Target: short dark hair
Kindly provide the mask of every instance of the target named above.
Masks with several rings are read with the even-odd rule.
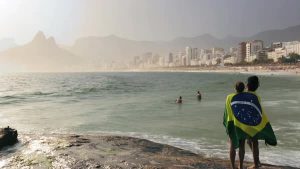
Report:
[[[235,88],[238,93],[240,93],[244,91],[245,87],[244,83],[240,81],[237,81],[235,85]]]
[[[259,86],[259,80],[257,76],[250,76],[249,78],[248,76],[247,83],[248,91],[256,91]]]

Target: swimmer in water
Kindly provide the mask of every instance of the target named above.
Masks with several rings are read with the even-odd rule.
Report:
[[[201,91],[197,91],[197,96],[198,100],[201,100],[202,98],[202,96],[200,92]]]
[[[176,101],[176,103],[180,104],[184,101],[182,101],[182,96],[180,96]]]

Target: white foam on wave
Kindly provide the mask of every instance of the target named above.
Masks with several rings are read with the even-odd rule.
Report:
[[[277,106],[281,104],[292,104],[296,106],[300,103],[299,102],[298,100],[277,100],[275,101],[263,101],[262,105],[263,104],[265,106],[272,107]]]
[[[267,163],[275,165],[283,165],[296,167],[300,167],[299,158],[300,160],[300,153],[299,151],[289,150],[283,150],[278,148],[276,149],[272,149],[272,151],[268,151],[265,149],[261,150],[260,153],[260,158],[263,163]]]
[[[288,124],[293,130],[300,130],[300,123],[299,122],[295,122],[289,121]]]
[[[38,140],[34,140],[30,141],[26,149],[23,150],[23,154],[33,154],[31,153],[43,154],[41,153],[50,154],[51,152],[51,147],[46,144],[44,144],[45,141],[49,139],[50,138],[43,137],[42,138]]]
[[[280,101],[263,101],[263,103],[261,103],[265,106],[270,107],[276,106],[280,104]]]

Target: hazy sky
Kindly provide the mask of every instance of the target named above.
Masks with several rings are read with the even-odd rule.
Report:
[[[136,40],[168,40],[183,36],[197,36],[205,33],[209,33],[217,37],[223,37],[228,35],[243,36],[249,36],[264,30],[285,28],[291,26],[300,24],[300,0],[0,0],[0,38],[10,37],[16,39],[17,43],[23,43],[30,40],[38,30],[44,31],[46,35],[53,35],[59,43],[67,43],[72,44],[75,39],[79,37],[91,35],[100,36],[106,36],[112,34],[123,37]]]

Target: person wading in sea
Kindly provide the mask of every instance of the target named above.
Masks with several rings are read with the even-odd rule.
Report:
[[[181,104],[183,102],[182,97],[181,95],[176,101],[176,103]]]
[[[199,101],[202,99],[202,95],[201,95],[200,91],[197,91],[197,97]]]

